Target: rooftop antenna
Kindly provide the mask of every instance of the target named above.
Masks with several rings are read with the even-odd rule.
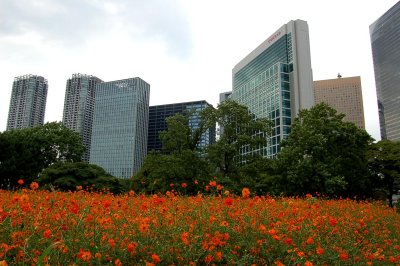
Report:
[[[339,73],[338,72],[337,78],[342,78],[342,75]]]

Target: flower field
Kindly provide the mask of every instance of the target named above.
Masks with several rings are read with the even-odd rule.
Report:
[[[230,196],[226,193],[221,196],[215,195],[182,196],[172,192],[162,195],[147,196],[130,193],[120,196],[82,191],[68,193],[41,191],[35,186],[30,189],[22,189],[15,192],[0,190],[0,265],[400,265],[400,214],[378,202],[358,202],[350,200],[328,200],[311,197],[295,198],[251,197],[249,190],[244,190],[242,197]]]

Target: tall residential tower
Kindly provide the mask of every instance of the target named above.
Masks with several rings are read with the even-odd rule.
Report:
[[[39,125],[43,125],[44,121],[45,110],[48,87],[48,83],[46,79],[40,76],[34,75],[25,75],[14,78],[8,116],[7,130],[13,129],[17,129],[34,127]]]
[[[374,67],[378,106],[381,138],[396,141],[400,141],[400,2],[397,3],[373,23],[369,26],[371,42]]]
[[[96,84],[97,84],[103,81],[98,78],[90,75],[78,74],[73,74],[71,78],[67,80],[65,95],[63,115],[63,124],[67,127],[79,133],[86,149],[86,151],[82,159],[87,162],[89,161],[93,119],[95,99],[95,92]]]
[[[300,20],[294,20],[284,25],[276,31],[253,51],[236,65],[233,69],[232,73],[233,83],[232,99],[248,107],[250,111],[257,117],[268,118],[273,122],[272,133],[268,139],[269,143],[267,147],[263,147],[253,151],[242,151],[243,154],[248,153],[257,153],[263,156],[270,157],[276,155],[280,150],[280,141],[289,135],[292,121],[301,109],[309,108],[314,105],[313,79],[312,77],[309,35],[307,22]]]
[[[139,78],[131,78],[121,80],[101,83],[97,84],[96,91],[96,95],[92,133],[90,157],[90,163],[96,164],[102,167],[110,174],[116,177],[123,178],[130,178],[139,170],[147,153],[147,145],[149,105],[150,85]]]

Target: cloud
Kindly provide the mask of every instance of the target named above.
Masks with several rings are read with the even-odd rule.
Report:
[[[116,0],[112,1],[102,0],[11,0],[2,0],[0,4],[0,35],[5,43],[25,35],[34,35],[41,40],[58,44],[69,49],[85,47],[87,40],[94,36],[102,35],[116,30],[123,31],[132,39],[143,38],[149,41],[155,41],[165,42],[168,50],[172,55],[181,58],[187,58],[191,53],[192,45],[190,31],[185,15],[179,3],[175,1],[149,0]]]

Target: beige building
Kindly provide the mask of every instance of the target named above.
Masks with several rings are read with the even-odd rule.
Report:
[[[339,74],[337,79],[322,80],[314,81],[314,95],[316,104],[324,102],[334,108],[340,113],[344,113],[346,115],[344,119],[346,121],[355,123],[360,128],[365,129],[364,114],[361,81],[359,76],[354,77],[342,78]]]

